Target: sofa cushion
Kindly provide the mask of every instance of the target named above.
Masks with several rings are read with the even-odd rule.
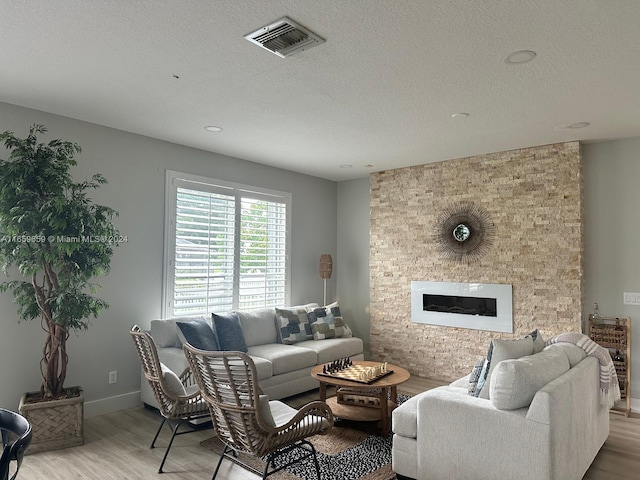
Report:
[[[157,347],[175,347],[180,348],[182,347],[182,343],[178,335],[178,328],[176,325],[176,321],[189,321],[194,319],[192,318],[170,318],[172,319],[158,320],[151,320],[150,333]]]
[[[290,421],[299,411],[280,401],[275,400],[269,402],[272,418],[276,427],[280,427],[284,425]],[[327,420],[322,419],[323,424]]]
[[[298,307],[280,308],[275,308],[276,319],[282,344],[289,345],[312,338],[311,326],[310,326],[306,308],[299,306]]]
[[[550,349],[559,349],[563,351],[566,355],[568,359],[571,368],[572,368],[586,357],[587,353],[581,348],[574,344],[563,342],[558,342],[545,347],[545,350]]]
[[[184,343],[187,343],[198,349],[210,351],[215,351],[220,350],[220,346],[217,334],[214,327],[203,319],[192,319],[189,321],[177,321],[175,322]]]
[[[515,359],[503,360],[497,364],[492,374],[490,389],[490,400],[496,409],[505,410],[513,410],[529,406],[538,390],[570,369],[569,362],[565,353],[560,349],[547,349],[539,353]]]
[[[487,361],[478,382],[477,388],[480,389],[477,395],[481,398],[489,399],[490,386],[492,373],[496,365],[500,362],[507,359],[514,359],[533,354],[534,345],[532,337],[528,336],[521,339],[511,340],[493,339],[490,345],[487,356]]]
[[[348,338],[333,338],[318,342],[319,341],[310,340],[297,343],[296,346],[312,350],[317,355],[316,364],[328,363],[334,360],[354,356],[363,353],[363,341],[359,338],[352,337]]]
[[[213,320],[218,337],[221,350],[228,351],[235,351],[246,352],[248,351],[241,325],[237,313],[233,312],[225,314],[212,314]]]
[[[257,374],[258,381],[273,377],[273,367],[272,363],[268,360],[262,357],[256,356],[252,356],[250,353],[251,347],[248,347],[248,353],[251,357],[253,359]]]
[[[261,310],[249,311],[239,310],[235,312],[239,318],[247,347],[258,345],[274,343],[278,343],[278,334],[275,321],[275,308],[266,308]]]
[[[258,345],[249,347],[248,354],[253,358],[260,357],[271,362],[274,376],[284,373],[304,368],[315,366],[317,359],[317,353],[307,348],[303,348],[296,345],[268,344],[266,345]]]

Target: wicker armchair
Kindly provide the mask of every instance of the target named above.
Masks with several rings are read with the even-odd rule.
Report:
[[[12,411],[0,409],[0,429],[2,441],[2,453],[0,456],[0,480],[9,480],[10,466],[12,461],[16,461],[14,474],[10,478],[10,480],[14,480],[17,476],[22,462],[24,453],[31,441],[32,437],[32,429],[28,420],[21,415]]]
[[[317,401],[309,403],[297,411],[279,401],[269,402],[267,395],[260,395],[255,365],[251,357],[241,352],[208,352],[197,349],[186,343],[183,348],[205,401],[209,406],[215,432],[225,446],[212,478],[215,479],[224,457],[265,478],[270,475],[300,460],[313,457],[317,478],[320,479],[320,471],[315,448],[307,438],[314,435],[328,433],[333,425],[333,415],[326,403]],[[237,451],[261,457],[267,457],[264,472],[259,472],[237,458]],[[305,454],[284,465],[275,465],[276,456],[294,449],[303,449]]]
[[[188,368],[178,377],[164,366],[159,360],[156,347],[153,339],[150,334],[141,330],[138,326],[134,325],[130,332],[137,350],[142,366],[144,374],[152,389],[159,406],[159,410],[163,418],[150,446],[153,449],[162,428],[166,422],[173,431],[157,473],[163,473],[163,467],[173,442],[176,436],[196,431],[193,429],[177,431],[184,422],[209,415],[208,407],[202,399],[197,385],[194,380],[191,370]]]

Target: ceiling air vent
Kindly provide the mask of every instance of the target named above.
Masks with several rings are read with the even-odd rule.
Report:
[[[325,40],[304,27],[294,22],[286,16],[247,35],[244,38],[262,47],[283,58],[287,57],[325,42]]]

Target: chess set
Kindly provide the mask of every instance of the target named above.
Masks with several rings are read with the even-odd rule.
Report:
[[[323,371],[318,375],[366,384],[370,384],[381,378],[393,373],[393,370],[388,370],[386,362],[378,364],[374,366],[369,366],[354,364],[348,356],[347,358],[336,360],[327,364],[323,365]]]

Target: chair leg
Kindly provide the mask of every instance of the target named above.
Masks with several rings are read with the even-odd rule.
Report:
[[[184,422],[184,420],[179,420],[176,425],[175,428],[173,428],[171,437],[167,447],[164,454],[161,464],[159,468],[158,473],[163,473],[163,467],[171,447],[176,435],[179,428]]]
[[[166,421],[166,419],[167,418],[163,417],[162,421],[159,426],[151,444],[149,448],[151,449],[155,448],[155,443],[158,437],[160,432]]]
[[[311,447],[316,472],[317,480],[321,480],[320,469],[318,460],[316,450],[314,446],[311,442],[309,442],[309,446]]]
[[[215,480],[216,477],[220,468],[222,462],[225,457],[225,455],[229,448],[227,445],[225,445],[223,451],[220,455],[220,457],[215,470],[214,472],[211,480]]]
[[[269,468],[269,466],[273,461],[273,455],[269,455],[266,462],[265,461],[265,466],[263,471],[262,480],[265,480],[269,474],[268,472]]]
[[[274,452],[267,457],[267,458],[262,476],[262,480],[264,480],[269,476],[277,472],[286,468],[291,465],[300,461],[305,460],[312,456],[316,473],[317,480],[321,480],[321,476],[319,462],[317,458],[317,452],[315,446],[307,440],[302,440],[301,442],[289,447],[286,449]],[[275,459],[276,457],[284,452],[292,450],[296,448],[304,449],[307,453],[300,458],[276,468]],[[273,470],[269,472],[269,467],[273,465]],[[306,448],[302,445],[309,446]]]

